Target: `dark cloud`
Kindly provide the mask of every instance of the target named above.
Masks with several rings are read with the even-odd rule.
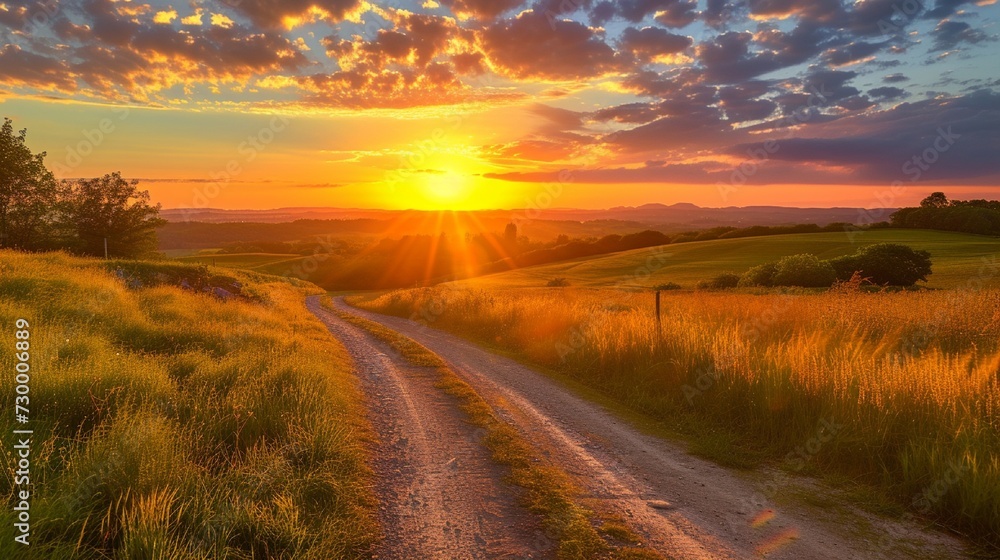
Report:
[[[49,91],[56,90],[69,92],[75,89],[75,81],[68,75],[67,68],[64,62],[23,50],[17,46],[7,44],[0,52],[0,73],[4,78],[4,86],[30,86]]]
[[[1000,128],[1000,95],[987,90],[982,90],[960,97],[931,99],[914,103],[904,103],[880,113],[845,118],[812,128],[814,136],[783,139],[772,157],[782,161],[847,167],[854,170],[853,179],[875,181],[912,180],[915,175],[914,169],[920,169],[919,180],[961,180],[1000,173],[1000,160],[994,156],[1000,149],[1000,137],[994,132]],[[756,145],[742,144],[731,149],[731,153],[740,153]]]
[[[885,86],[871,89],[866,93],[873,98],[882,101],[889,101],[901,99],[910,96],[910,93],[898,87]]]
[[[992,39],[982,31],[972,28],[969,23],[946,20],[940,22],[930,34],[934,38],[933,51],[943,51],[955,49],[962,42],[974,44]]]
[[[745,32],[730,32],[722,33],[713,40],[700,43],[696,48],[697,55],[704,68],[706,80],[713,83],[734,83],[744,81],[777,70],[805,62],[820,52],[826,45],[830,32],[818,26],[799,24],[790,32],[771,30],[755,35]],[[754,44],[767,50],[751,51],[750,46]]]
[[[905,82],[910,80],[910,78],[901,73],[895,73],[883,77],[882,81],[885,83],[898,83]]]
[[[483,51],[496,68],[506,75],[518,79],[571,79],[592,78],[622,68],[623,62],[612,47],[592,29],[578,22],[566,20],[551,20],[542,12],[533,10],[521,13],[515,18],[497,22],[484,30],[479,36]]]
[[[858,41],[826,50],[821,56],[822,61],[831,66],[842,66],[855,63],[863,60],[873,55],[886,45],[883,43],[871,43],[862,41]]]
[[[759,97],[770,92],[772,84],[764,81],[751,81],[740,85],[720,88],[718,95],[721,107],[725,110],[726,119],[731,122],[741,122],[762,120],[771,116],[778,107],[777,103],[769,99],[760,99]]]
[[[655,14],[654,21],[669,28],[682,28],[692,23],[697,17],[697,2],[679,1],[669,2],[671,3]]]
[[[642,29],[638,29],[630,27],[624,31],[621,41],[621,48],[631,53],[640,61],[647,62],[661,56],[676,54],[682,52],[692,45],[693,41],[690,37],[673,34],[662,28],[647,27]]]
[[[590,12],[590,19],[596,24],[601,25],[617,17],[634,24],[646,20],[651,16],[655,16],[655,21],[667,27],[678,28],[687,26],[697,18],[697,3],[690,0],[620,0],[615,2],[603,1],[596,4]]]
[[[926,17],[933,19],[944,19],[954,14],[964,5],[976,4],[977,0],[937,0],[934,5],[934,8],[930,10],[926,13]]]

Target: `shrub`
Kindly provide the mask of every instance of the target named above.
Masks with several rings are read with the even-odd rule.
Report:
[[[770,287],[774,285],[774,277],[777,271],[777,261],[753,267],[741,276],[739,283],[740,287],[753,286],[759,286]]]
[[[823,261],[814,255],[808,254],[802,254],[784,257],[776,263],[773,278],[773,286],[823,287],[830,287],[837,277],[837,273],[834,268],[829,262]]]
[[[725,273],[715,277],[710,280],[699,282],[698,287],[700,289],[723,289],[734,288],[738,286],[740,280],[740,276],[732,273]]]
[[[570,285],[569,281],[565,278],[555,278],[548,281],[546,285],[548,287],[566,287]]]
[[[876,285],[911,286],[918,281],[926,281],[928,275],[932,273],[930,255],[927,251],[915,250],[905,245],[886,243],[879,243],[862,248],[853,255],[842,257],[829,261],[836,273],[837,279],[844,281],[849,280],[856,271]]]

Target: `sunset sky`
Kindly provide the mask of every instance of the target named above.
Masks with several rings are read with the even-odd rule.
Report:
[[[139,180],[164,207],[262,208],[309,206],[472,209],[525,207],[540,199],[553,206],[593,208],[690,201],[700,205],[895,206],[913,203],[932,191],[943,190],[953,198],[997,198],[1000,179],[1000,6],[993,0],[746,0],[628,0],[615,2],[587,0],[392,0],[58,1],[27,2],[0,0],[0,113],[27,130],[30,147],[48,152],[47,164],[61,178],[90,177],[117,170]]]

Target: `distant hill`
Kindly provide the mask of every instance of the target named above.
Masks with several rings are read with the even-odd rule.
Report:
[[[637,207],[619,207],[603,210],[557,208],[540,210],[533,209],[486,210],[470,212],[452,212],[458,216],[471,216],[478,220],[495,221],[525,220],[586,222],[604,220],[633,222],[644,228],[652,227],[674,231],[688,227],[771,225],[784,225],[808,223],[823,225],[835,222],[857,223],[865,211],[858,208],[805,208],[766,206],[707,208],[687,203],[670,204],[648,204]],[[280,223],[301,220],[391,220],[408,219],[419,220],[440,214],[434,211],[361,209],[308,207],[264,210],[184,209],[161,210],[161,216],[172,222],[201,222],[218,223],[233,222]],[[881,209],[881,215],[889,216],[896,209]]]

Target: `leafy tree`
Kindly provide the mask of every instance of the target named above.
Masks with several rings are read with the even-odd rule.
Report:
[[[26,128],[15,134],[11,119],[5,118],[0,131],[0,248],[40,249],[46,247],[47,231],[51,224],[59,195],[59,186],[52,174],[44,165],[45,152],[33,154],[26,144]]]
[[[167,223],[159,215],[160,204],[153,206],[149,204],[150,197],[148,191],[137,190],[138,181],[123,179],[119,172],[93,179],[78,180],[68,184],[66,211],[68,222],[75,231],[75,249],[83,253],[96,256],[104,256],[104,243],[106,238],[109,255],[114,257],[137,258],[149,255],[155,251],[157,243],[156,229]]]
[[[932,272],[930,254],[926,251],[916,250],[904,245],[888,243],[879,243],[862,248],[853,255],[842,257],[829,261],[836,271],[837,278],[842,281],[849,280],[855,272],[859,272],[862,277],[869,278],[873,284],[899,286],[912,286],[918,281],[925,281]]]
[[[776,263],[773,278],[773,285],[778,286],[823,287],[830,287],[837,278],[836,272],[829,262],[823,261],[814,255],[808,254],[801,254],[784,257]]]
[[[777,262],[772,262],[753,267],[741,276],[739,283],[740,287],[759,286],[769,287],[774,286],[774,277],[777,271]]]
[[[740,278],[738,275],[730,273],[723,273],[709,280],[705,280],[698,283],[697,286],[700,289],[725,289],[734,288],[738,286]]]
[[[921,201],[920,206],[926,208],[943,208],[948,206],[949,202],[946,196],[943,192],[935,192],[930,195]]]

